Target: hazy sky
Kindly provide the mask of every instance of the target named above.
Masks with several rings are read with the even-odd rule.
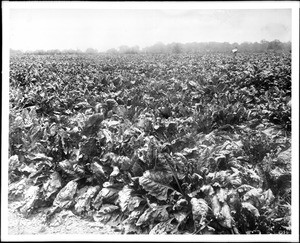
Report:
[[[185,43],[190,42],[206,42],[211,41],[237,43],[245,41],[255,42],[264,39],[270,41],[276,39],[284,42],[291,41],[291,9],[262,9],[256,10],[252,9],[214,10],[205,9],[199,10],[169,10],[165,9],[153,10],[149,9],[141,10],[124,9],[120,10],[112,9],[41,9],[10,9],[10,48],[23,50],[50,49],[78,49],[85,50],[90,47],[103,51],[109,48],[117,48],[122,45],[145,47],[160,42],[166,43],[177,42]]]

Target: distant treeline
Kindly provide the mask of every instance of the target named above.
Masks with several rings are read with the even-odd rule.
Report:
[[[239,52],[268,52],[272,51],[279,52],[291,52],[291,42],[282,42],[278,40],[268,41],[263,40],[260,42],[244,42],[240,44],[236,43],[220,42],[195,42],[183,44],[181,43],[175,43],[165,44],[160,42],[148,47],[141,49],[138,45],[130,47],[123,45],[118,48],[113,48],[108,50],[104,52],[99,52],[97,49],[91,48],[86,49],[86,51],[76,50],[71,49],[67,50],[60,50],[56,49],[52,50],[40,50],[21,52],[23,51],[10,49],[10,53],[13,54],[31,53],[36,54],[94,54],[98,53],[101,54],[109,53],[110,54],[134,54],[145,53],[156,54],[163,53],[167,54],[194,53],[226,53],[230,52],[234,49],[237,48]]]

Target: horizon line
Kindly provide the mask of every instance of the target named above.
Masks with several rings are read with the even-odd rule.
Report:
[[[277,40],[284,44],[291,43],[291,40],[287,41],[282,41],[278,39],[269,40],[263,39],[259,41],[252,41],[234,42],[222,41],[224,42],[216,41],[203,41],[199,42],[195,41],[189,42],[172,42],[166,43],[162,41],[158,41],[153,44],[145,46],[146,47],[141,47],[137,44],[128,45],[126,44],[122,44],[117,47],[113,47],[105,48],[105,50],[99,48],[93,47],[88,47],[83,49],[81,48],[62,48],[64,49],[59,48],[55,48],[45,49],[41,48],[35,49],[30,49],[25,50],[22,48],[9,48],[9,50],[25,52],[40,51],[51,51],[55,50],[64,51],[80,51],[84,52],[89,49],[97,50],[99,52],[105,52],[111,49],[116,49],[116,50],[123,46],[125,46],[129,48],[137,47],[141,50],[154,46],[158,44],[162,44],[166,46],[169,45],[176,44],[180,44],[184,45],[189,44],[206,44],[213,43],[222,44],[227,43],[231,45],[236,45],[236,44],[240,45],[244,43],[250,44],[259,43],[259,45],[262,41],[271,42],[275,41]]]

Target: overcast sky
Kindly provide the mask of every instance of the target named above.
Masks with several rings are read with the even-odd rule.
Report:
[[[291,10],[287,9],[262,9],[256,10],[252,9],[214,10],[207,9],[197,10],[169,10],[165,9],[155,10],[150,9],[140,10],[124,9],[120,10],[112,9],[32,9],[10,9],[10,48],[23,50],[50,49],[78,49],[85,50],[90,47],[103,51],[112,48],[117,48],[122,45],[132,46],[137,45],[142,48],[160,42],[166,43],[179,42],[183,43],[192,42],[206,42],[210,41],[225,42],[259,42],[263,39],[270,41],[277,39],[284,42],[291,41]]]

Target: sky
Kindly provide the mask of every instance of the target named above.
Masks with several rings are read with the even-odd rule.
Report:
[[[185,43],[192,42],[207,42],[211,41],[232,43],[251,42],[259,42],[263,39],[269,41],[277,39],[283,42],[291,41],[292,36],[291,21],[291,9],[181,9],[88,9],[10,9],[9,16],[9,38],[10,48],[24,51],[41,49],[45,50],[56,49],[62,50],[67,49],[79,49],[83,51],[89,48],[94,48],[100,51],[105,51],[110,48],[117,48],[123,45],[132,46],[137,45],[141,48],[152,45],[158,42],[168,43],[177,42]]]

